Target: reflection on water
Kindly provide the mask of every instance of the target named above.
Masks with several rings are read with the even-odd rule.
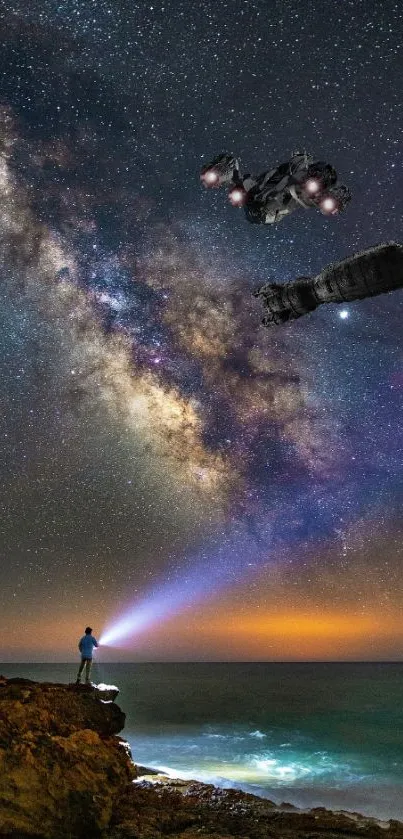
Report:
[[[403,819],[403,716],[401,701],[403,694],[403,667],[397,664],[99,664],[94,667],[94,681],[118,684],[120,690],[119,703],[127,715],[124,736],[129,741],[135,762],[161,769],[172,776],[197,779],[223,786],[235,786],[280,802],[285,800],[302,807],[325,806],[335,809],[353,810],[384,819],[393,818]],[[3,675],[22,675],[33,679],[68,682],[75,678],[75,665],[0,665]]]

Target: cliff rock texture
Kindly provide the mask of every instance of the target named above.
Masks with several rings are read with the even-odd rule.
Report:
[[[165,779],[162,783],[142,782],[134,785],[117,804],[115,815],[117,822],[108,833],[108,839],[163,839],[167,837],[171,839],[361,839],[403,839],[403,824],[392,820],[382,826],[374,819],[363,817],[358,814],[334,813],[323,808],[317,808],[307,812],[301,811],[289,804],[284,804],[279,807],[267,800],[235,790],[218,789],[211,785]]]
[[[195,782],[175,781],[157,776],[151,780],[133,781],[138,773],[123,742],[115,736],[123,728],[125,716],[112,699],[116,692],[67,685],[41,684],[22,679],[6,680],[0,676],[0,839],[110,839],[282,839],[403,839],[403,824],[393,821],[379,825],[375,819],[317,809],[305,813],[289,805],[277,806],[269,801],[234,790],[221,790],[212,786]]]
[[[125,748],[114,735],[123,728],[125,716],[115,703],[101,701],[102,694],[95,690],[55,684],[40,684],[20,679],[4,680],[0,680],[0,835],[47,837],[86,837],[97,835],[109,825],[115,796],[126,787],[134,775],[133,766]]]

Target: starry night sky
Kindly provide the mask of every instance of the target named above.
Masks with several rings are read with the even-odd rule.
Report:
[[[76,640],[88,622],[98,635],[136,601],[153,615],[146,632],[128,638],[125,649],[99,651],[107,659],[402,659],[403,645],[402,499],[403,292],[348,305],[345,320],[337,306],[327,306],[293,324],[268,330],[260,325],[262,310],[250,292],[264,282],[316,274],[328,263],[383,241],[402,241],[403,193],[403,8],[398,0],[316,0],[308,5],[298,0],[159,1],[135,4],[129,0],[7,0],[0,8],[0,240],[1,264],[0,350],[1,660],[66,660],[75,656]],[[298,148],[331,162],[354,196],[340,219],[299,211],[275,228],[250,225],[221,193],[201,189],[199,167],[224,150],[239,155],[245,170],[259,173],[283,161]]]

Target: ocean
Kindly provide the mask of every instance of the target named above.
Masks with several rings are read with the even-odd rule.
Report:
[[[268,798],[277,803],[288,802],[304,808],[318,806],[355,811],[382,819],[403,819],[403,663],[148,663],[118,664],[96,663],[93,670],[93,681],[118,685],[120,692],[118,702],[127,715],[123,736],[130,744],[135,762],[144,766],[158,768],[175,777],[192,778],[225,787],[236,787]],[[0,671],[6,676],[22,676],[41,681],[74,682],[77,667],[73,664],[1,664]]]

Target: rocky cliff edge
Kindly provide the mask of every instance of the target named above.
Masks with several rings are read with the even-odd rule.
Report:
[[[220,790],[210,785],[161,779],[134,782],[138,773],[125,743],[116,736],[124,726],[125,716],[113,700],[117,692],[60,684],[38,683],[22,679],[5,679],[0,676],[0,839],[96,839],[164,839],[269,839],[359,839],[403,839],[403,824],[392,820],[381,825],[375,820],[352,814],[334,813],[320,808],[305,813],[290,806],[278,807],[269,801],[234,790]]]

